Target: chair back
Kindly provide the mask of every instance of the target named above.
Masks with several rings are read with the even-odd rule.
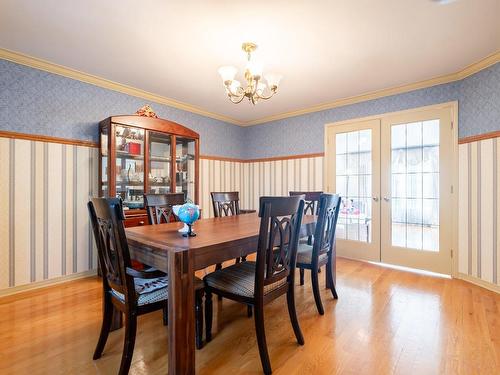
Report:
[[[336,227],[340,209],[341,197],[337,194],[321,194],[319,205],[319,211],[315,229],[313,247],[312,260],[313,268],[315,263],[317,263],[320,255],[330,252],[332,250],[335,238]]]
[[[304,214],[307,215],[318,215],[320,195],[324,192],[320,191],[310,192],[290,191],[289,194],[290,196],[303,195],[305,196],[304,200],[305,200]]]
[[[240,214],[239,199],[239,192],[211,192],[212,203],[215,217],[229,216],[238,215]]]
[[[101,271],[106,292],[110,292],[110,288],[124,295],[126,300],[131,300],[135,295],[134,282],[132,277],[127,275],[126,271],[131,265],[130,255],[124,228],[124,217],[121,199],[117,198],[93,198],[88,203],[88,209],[91,221],[92,228],[97,246]]]
[[[255,287],[255,297],[263,296],[265,286],[279,281],[290,276],[289,281],[293,281],[296,259],[296,255],[302,220],[304,207],[304,196],[293,196],[291,197],[261,197],[259,207],[259,217],[261,218],[257,253]]]
[[[145,205],[147,211],[148,221],[150,225],[157,224],[168,223],[172,221],[172,218],[175,218],[172,207],[175,205],[181,205],[185,203],[185,196],[183,192],[179,193],[157,194],[144,194]]]

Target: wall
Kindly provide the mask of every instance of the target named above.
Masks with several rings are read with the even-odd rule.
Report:
[[[259,161],[249,162],[201,159],[201,195],[200,204],[203,210],[209,217],[213,217],[213,209],[210,198],[210,191],[240,191],[240,209],[259,209],[259,196],[287,195],[292,190],[319,191],[323,189],[323,157],[303,157],[299,158],[267,161]]]
[[[500,62],[461,81],[440,85],[396,95],[331,109],[245,128],[245,139],[249,140],[246,146],[245,153],[246,158],[270,157],[324,152],[324,125],[329,123],[414,108],[457,100],[459,101],[459,138],[500,130]]]
[[[459,271],[462,275],[494,285],[500,285],[500,258],[499,254],[500,246],[499,226],[500,222],[498,204],[500,200],[499,180],[500,176],[500,155],[498,151],[500,143],[497,137],[483,140],[464,143],[459,146],[459,241]]]
[[[325,123],[450,101],[459,99],[459,130],[461,138],[500,129],[500,63],[461,81],[361,103],[247,128],[242,128],[179,110],[151,103],[161,117],[171,119],[194,129],[201,134],[201,154],[215,155],[217,160],[206,158],[201,160],[201,204],[205,213],[212,214],[208,192],[218,190],[237,190],[241,192],[242,208],[258,208],[258,196],[285,194],[292,189],[322,190],[323,160],[321,156],[246,162],[241,159],[323,153],[323,135]],[[0,170],[0,230],[0,274],[0,295],[3,289],[85,272],[96,267],[95,252],[89,228],[85,203],[96,190],[95,183],[97,150],[87,147],[0,138],[0,160],[10,167]],[[97,121],[113,113],[131,113],[144,104],[143,100],[6,61],[0,59],[0,130],[84,140],[97,140]],[[498,246],[492,246],[497,242],[498,220],[492,205],[497,187],[489,184],[494,169],[491,145],[486,141],[477,141],[485,143],[480,146],[471,143],[471,152],[465,154],[472,162],[464,159],[464,145],[460,146],[461,166],[470,164],[472,169],[460,169],[460,229],[459,270],[463,276],[490,286],[498,283]],[[481,173],[477,173],[477,147],[481,149]],[[478,186],[482,189],[480,202],[477,197]],[[463,200],[465,192],[472,197]]]
[[[116,92],[68,78],[0,59],[0,130],[32,134],[38,134],[78,140],[98,142],[98,122],[111,115],[132,114],[145,104],[151,104],[156,113],[161,117],[177,122],[194,130],[201,135],[201,154],[238,158],[242,157],[243,132],[240,127],[160,104],[149,103],[143,99]]]
[[[2,289],[79,273],[95,269],[97,264],[94,243],[91,238],[86,202],[97,190],[97,177],[98,155],[96,148],[14,139],[0,138],[0,158],[2,166],[0,170],[0,255],[0,290]]]

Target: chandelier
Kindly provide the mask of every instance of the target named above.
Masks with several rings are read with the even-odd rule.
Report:
[[[247,62],[244,73],[244,77],[246,81],[246,87],[242,87],[240,82],[234,79],[238,71],[236,67],[230,66],[224,66],[218,69],[218,71],[222,79],[228,97],[231,102],[237,104],[243,101],[245,97],[254,105],[260,100],[265,100],[269,99],[276,94],[282,76],[277,74],[266,74],[265,78],[267,85],[262,81],[262,65],[256,62],[251,60],[251,53],[257,49],[256,43],[247,42],[242,44],[243,51],[247,53]]]

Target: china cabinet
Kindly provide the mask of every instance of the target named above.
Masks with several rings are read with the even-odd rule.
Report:
[[[199,187],[199,134],[179,124],[163,119],[133,115],[110,117],[100,122],[100,137],[99,190],[101,196],[122,198],[126,218],[125,226],[143,225],[147,223],[147,216],[144,206],[144,193],[158,193],[183,192],[187,199],[197,203]]]

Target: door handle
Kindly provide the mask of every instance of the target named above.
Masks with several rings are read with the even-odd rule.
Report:
[[[389,202],[390,200],[390,198],[389,197],[385,197],[383,198],[385,202]]]
[[[379,197],[372,197],[373,201],[378,202],[379,201]]]

